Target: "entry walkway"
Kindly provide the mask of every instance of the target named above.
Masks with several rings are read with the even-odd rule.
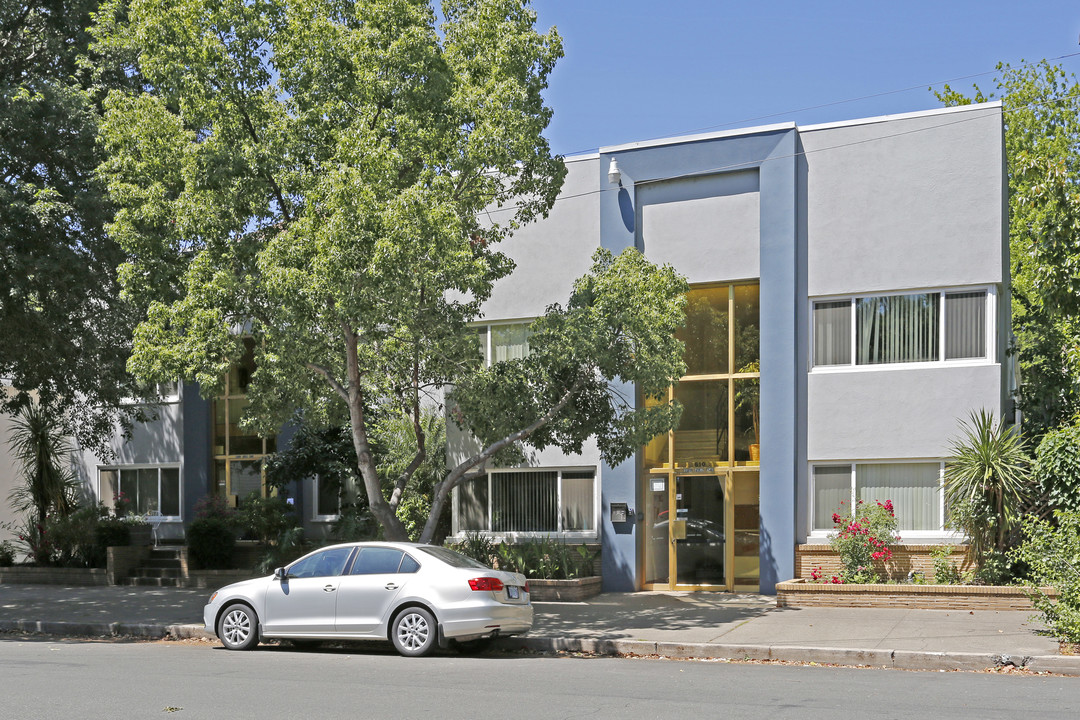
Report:
[[[528,637],[501,639],[502,647],[543,651],[572,651],[669,657],[777,660],[916,669],[983,669],[1006,665],[1023,666],[1030,670],[1080,675],[1080,656],[1059,656],[1056,640],[1040,633],[1042,628],[1027,612],[836,608],[776,608],[774,597],[717,593],[644,592],[604,594],[579,603],[535,603],[535,627]],[[40,632],[71,637],[113,635],[186,638],[207,636],[201,624],[202,609],[210,593],[204,589],[141,587],[77,587],[0,584],[0,632]]]

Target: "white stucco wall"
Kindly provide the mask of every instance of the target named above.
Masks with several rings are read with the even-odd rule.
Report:
[[[757,170],[737,172],[644,185],[637,192],[640,221],[640,243],[647,258],[658,264],[671,264],[692,283],[727,281],[758,278],[760,274],[760,203]]]
[[[807,211],[808,292],[810,296],[1001,282],[1008,268],[1003,265],[1003,151],[1001,107],[982,105],[908,117],[800,129],[808,171],[806,183]]]
[[[808,385],[808,403],[810,414],[807,431],[809,461],[923,458],[939,458],[947,455],[950,442],[958,433],[958,420],[967,418],[972,410],[984,408],[996,414],[1000,409],[999,381],[1001,369],[997,364],[920,367],[885,370],[875,369],[810,373]]]

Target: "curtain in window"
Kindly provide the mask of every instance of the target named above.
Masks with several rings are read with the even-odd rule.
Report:
[[[492,474],[492,531],[497,532],[557,532],[557,472],[510,472]]]
[[[562,530],[568,532],[590,531],[594,529],[594,474],[590,472],[584,472],[564,471],[562,475]]]
[[[455,506],[455,532],[468,532],[485,531],[489,529],[487,520],[488,512],[488,475],[482,475],[476,478],[468,480],[460,484],[455,490],[456,501]]]
[[[851,302],[846,300],[835,302],[823,302],[815,303],[813,312],[814,330],[814,366],[837,365],[847,365],[851,363]]]
[[[986,291],[965,293],[951,293],[945,295],[945,345],[946,359],[973,358],[982,358],[986,356]]]
[[[530,334],[528,324],[524,323],[491,326],[491,345],[493,362],[525,358],[529,352],[528,338]]]
[[[178,468],[161,468],[160,473],[160,511],[162,515],[175,517],[180,515],[180,481]]]
[[[814,486],[813,493],[814,508],[813,517],[813,530],[831,530],[835,528],[831,515],[851,506],[851,465],[838,465],[836,466],[818,466],[814,468],[813,477]]]
[[[932,361],[939,359],[938,340],[938,293],[924,293],[920,294],[858,298],[856,302],[856,323],[857,364],[869,364]]]
[[[856,498],[870,504],[892,500],[899,531],[923,530],[934,531],[942,529],[940,463],[906,463],[860,464],[856,466]]]

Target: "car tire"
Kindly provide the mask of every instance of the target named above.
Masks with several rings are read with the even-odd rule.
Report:
[[[247,604],[235,603],[226,607],[219,618],[217,628],[217,635],[226,649],[233,650],[249,650],[255,647],[259,641],[259,624],[257,615]]]
[[[433,651],[437,644],[437,626],[434,618],[430,612],[423,607],[406,607],[394,619],[391,626],[390,638],[395,648],[401,655],[409,657],[420,657],[428,654]]]
[[[469,655],[473,655],[482,653],[489,649],[493,643],[493,638],[480,638],[476,639],[464,641],[451,640],[450,647],[460,654]]]

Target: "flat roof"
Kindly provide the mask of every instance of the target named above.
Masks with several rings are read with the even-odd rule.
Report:
[[[597,152],[592,152],[582,155],[570,156],[566,160],[590,159],[606,153],[615,153],[660,146],[689,143],[725,138],[797,129],[801,132],[807,132],[931,116],[1001,107],[1003,103],[999,100],[989,102],[887,115],[800,126],[793,122],[786,122],[752,127],[667,137],[609,146],[601,146]]]

